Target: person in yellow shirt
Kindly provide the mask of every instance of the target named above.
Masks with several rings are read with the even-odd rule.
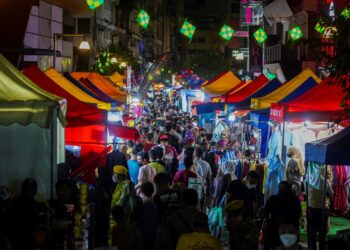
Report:
[[[195,249],[202,250],[223,250],[218,239],[214,237],[209,234],[208,223],[208,218],[206,214],[202,213],[198,213],[194,215],[192,223],[193,223],[193,232],[182,235],[179,239],[177,245],[176,250],[190,250]]]
[[[165,173],[165,166],[162,165],[156,161],[157,159],[157,153],[156,149],[151,148],[148,152],[150,163],[148,165],[153,168],[154,168],[157,174],[161,173]]]

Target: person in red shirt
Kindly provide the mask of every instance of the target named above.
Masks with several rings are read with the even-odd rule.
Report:
[[[145,141],[143,149],[146,153],[147,152],[157,144],[154,144],[154,134],[152,133],[148,133],[146,136],[146,143]]]
[[[173,179],[173,183],[175,184],[176,183],[180,184],[183,188],[187,188],[188,186],[189,177],[190,178],[196,178],[198,177],[197,174],[190,170],[193,165],[193,157],[187,156],[189,157],[185,157],[184,162],[185,169],[178,171],[175,175]]]

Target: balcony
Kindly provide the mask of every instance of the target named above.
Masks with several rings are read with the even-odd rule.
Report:
[[[265,63],[270,64],[268,63],[273,63],[280,62],[282,59],[282,45],[280,44],[278,44],[273,46],[267,47],[265,49]]]

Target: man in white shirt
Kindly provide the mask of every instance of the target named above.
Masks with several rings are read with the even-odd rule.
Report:
[[[152,167],[148,165],[149,161],[149,157],[147,153],[143,151],[141,152],[139,152],[137,156],[137,161],[140,167],[139,172],[138,179],[138,183],[135,187],[135,188],[139,188],[143,183],[148,182],[154,182],[154,178],[156,174],[156,170]]]

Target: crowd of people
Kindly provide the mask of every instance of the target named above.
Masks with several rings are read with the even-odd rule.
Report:
[[[92,191],[86,198],[94,204],[90,240],[93,247],[115,247],[119,250],[208,249],[254,250],[259,249],[306,249],[299,245],[300,238],[299,231],[302,214],[300,202],[300,187],[294,181],[282,181],[279,185],[279,193],[270,197],[265,204],[260,203],[256,187],[259,181],[258,173],[251,169],[244,174],[237,166],[242,165],[242,157],[250,158],[253,152],[243,151],[239,141],[231,140],[227,131],[223,131],[219,139],[215,139],[212,134],[197,126],[197,118],[181,111],[177,104],[178,99],[156,94],[154,98],[145,102],[144,111],[135,125],[141,136],[137,142],[115,143],[113,151],[107,157],[105,166],[101,166],[96,169],[97,181]],[[33,199],[37,191],[37,182],[29,177],[23,183],[20,196],[13,199],[5,186],[0,189],[1,204],[0,217],[0,249],[74,249],[74,214],[79,208],[78,192],[70,179],[59,180],[56,185],[57,198],[44,205]],[[315,236],[313,248],[317,250]],[[261,210],[260,205],[265,205]]]

